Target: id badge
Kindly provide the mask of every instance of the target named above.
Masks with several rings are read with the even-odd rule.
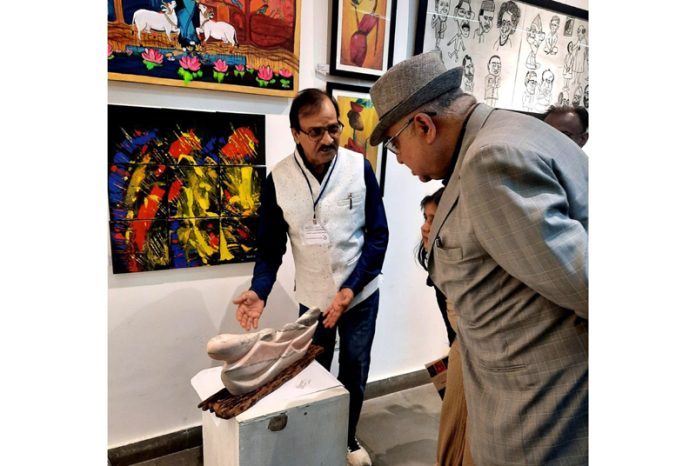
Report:
[[[311,222],[303,226],[302,233],[302,239],[304,245],[329,245],[329,238],[328,233],[322,225],[318,223]]]

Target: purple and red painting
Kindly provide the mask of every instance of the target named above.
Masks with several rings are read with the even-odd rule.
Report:
[[[109,144],[108,185],[113,273],[124,273],[252,261],[256,252],[256,234],[261,185],[265,177],[265,116],[215,112],[203,112],[110,105],[108,110]]]

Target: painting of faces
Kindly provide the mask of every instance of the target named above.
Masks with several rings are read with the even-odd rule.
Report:
[[[437,50],[448,69],[464,66],[462,90],[475,96],[478,100],[494,107],[542,113],[551,105],[576,105],[588,107],[589,103],[589,41],[588,24],[586,20],[514,0],[428,0],[424,17],[419,18],[419,27],[423,32],[422,52]]]

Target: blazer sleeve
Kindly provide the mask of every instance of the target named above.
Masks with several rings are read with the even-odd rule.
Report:
[[[572,310],[580,317],[588,319],[588,234],[582,223],[569,216],[569,202],[552,160],[545,160],[539,154],[504,145],[489,145],[481,148],[464,162],[461,173],[462,178],[460,200],[469,211],[469,216],[475,235],[484,249],[504,270],[549,300],[564,308]],[[572,174],[561,178],[572,178]]]

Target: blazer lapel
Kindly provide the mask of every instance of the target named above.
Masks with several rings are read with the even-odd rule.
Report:
[[[468,149],[473,142],[478,132],[494,109],[486,104],[479,103],[471,115],[465,129],[465,133],[459,153],[453,155],[458,157],[454,171],[444,191],[436,212],[430,232],[430,236],[429,245],[427,249],[428,260],[429,264],[432,256],[430,253],[433,246],[439,238],[439,233],[444,222],[451,212],[459,196],[459,187],[460,169]]]

